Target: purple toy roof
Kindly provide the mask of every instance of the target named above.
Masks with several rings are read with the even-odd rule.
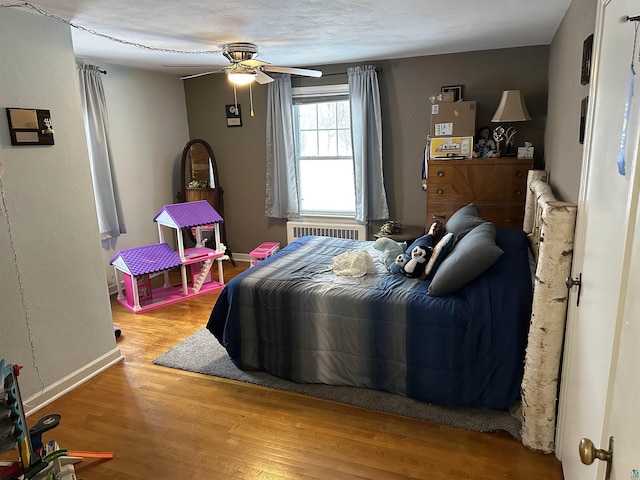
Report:
[[[157,221],[159,217],[165,214],[170,217],[177,228],[185,228],[222,222],[223,220],[216,210],[205,200],[181,203],[166,205],[156,214],[153,221]]]
[[[121,250],[111,259],[110,264],[124,264],[134,276],[160,271],[179,266],[182,264],[180,257],[167,243],[161,243],[144,246]]]

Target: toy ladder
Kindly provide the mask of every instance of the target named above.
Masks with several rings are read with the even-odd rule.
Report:
[[[204,281],[210,270],[213,263],[213,259],[209,259],[204,262],[203,263],[202,269],[199,274],[195,278],[193,284],[193,289],[194,293],[198,293]]]

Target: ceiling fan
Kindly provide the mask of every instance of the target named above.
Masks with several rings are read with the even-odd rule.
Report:
[[[225,73],[230,81],[236,85],[246,85],[252,83],[255,79],[256,83],[265,84],[275,80],[265,72],[284,73],[313,77],[322,77],[322,72],[318,70],[305,69],[299,68],[274,66],[264,61],[255,59],[258,53],[258,49],[256,45],[252,43],[242,42],[235,42],[222,45],[222,54],[232,63],[228,66],[225,66],[218,69],[196,74],[188,75],[181,77],[182,80],[217,73]]]

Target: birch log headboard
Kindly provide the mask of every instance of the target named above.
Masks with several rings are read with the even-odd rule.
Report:
[[[522,408],[522,443],[529,448],[546,453],[553,453],[556,422],[558,384],[567,310],[568,290],[565,282],[570,273],[572,260],[576,212],[576,205],[556,199],[549,186],[547,171],[531,170],[528,174],[528,183],[523,229],[529,236],[531,248],[537,261],[531,319],[525,361],[525,369],[521,388]]]

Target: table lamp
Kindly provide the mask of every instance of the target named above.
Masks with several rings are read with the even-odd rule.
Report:
[[[496,142],[498,150],[505,156],[515,156],[514,142],[516,132],[515,127],[509,124],[513,122],[518,122],[532,120],[528,111],[522,95],[519,90],[504,90],[499,104],[491,122],[497,122],[508,125],[500,125],[494,129],[493,135]],[[503,141],[505,146],[503,153],[501,146]]]

